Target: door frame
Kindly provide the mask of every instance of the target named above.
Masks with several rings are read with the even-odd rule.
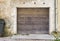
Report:
[[[49,7],[48,8],[17,8],[17,11],[18,11],[18,9],[25,9],[26,10],[26,9],[48,9],[48,18],[49,18]],[[49,27],[48,27],[48,33],[47,34],[49,34]],[[19,24],[17,23],[17,29]],[[49,23],[49,19],[48,19],[48,23]],[[18,18],[18,15],[17,15],[17,18]],[[20,19],[17,19],[17,20],[20,20]],[[50,25],[48,24],[48,26]],[[18,31],[17,31],[18,34]],[[17,13],[18,14],[18,13]],[[18,22],[18,21],[17,22]],[[18,29],[17,30],[18,30]]]
[[[56,19],[54,18],[55,16],[54,16],[54,12],[52,12],[52,8],[49,7],[37,7],[37,8],[49,8],[49,34],[51,34],[51,32],[55,30],[55,24],[54,24],[55,21],[54,21]],[[16,7],[16,23],[17,23],[17,8],[27,8],[27,7]],[[28,7],[28,8],[36,8],[36,7]],[[16,33],[17,33],[17,26],[16,26]],[[53,14],[52,14],[53,13]],[[17,25],[17,24],[16,24]]]
[[[23,38],[24,39],[25,38],[25,39],[31,39],[32,38],[32,39],[48,39],[49,38],[49,39],[53,39],[53,38],[51,38],[50,36],[51,36],[51,33],[52,31],[55,31],[55,22],[56,22],[55,19],[56,16],[55,16],[55,5],[54,4],[55,3],[54,0],[50,0],[49,2],[48,0],[45,0],[46,4],[44,5],[44,4],[29,4],[29,5],[28,4],[21,4],[21,5],[18,4],[18,5],[15,5],[15,7],[14,7],[13,11],[14,11],[14,13],[16,16],[15,16],[15,19],[16,21],[15,21],[15,24],[14,24],[15,26],[14,26],[14,30],[13,30],[14,32],[17,33],[17,8],[49,8],[49,34],[46,34],[47,35],[43,34],[42,35],[40,34],[38,35],[38,34],[35,35],[35,34],[32,35],[30,34],[30,35],[26,35],[24,36],[24,35],[18,35],[19,38]],[[28,37],[30,37],[28,38]],[[48,2],[47,2],[48,1]],[[40,2],[39,2],[40,3]],[[28,5],[28,6],[27,6]],[[16,38],[16,37],[15,37]],[[37,38],[36,38],[37,37]],[[50,38],[49,37],[50,37]]]
[[[53,10],[52,8],[49,7],[37,7],[37,8],[49,8],[49,34],[29,34],[29,35],[22,35],[22,34],[18,34],[16,37],[14,36],[15,38],[17,37],[21,39],[54,39],[54,37],[51,35],[51,32],[55,30],[55,24],[54,23],[55,21],[54,22],[55,18],[54,17],[56,17],[54,16],[55,15],[54,12],[52,12]],[[22,8],[22,7],[17,7],[15,9],[16,10],[16,28],[15,28],[15,33],[17,33],[17,8]],[[23,7],[23,8],[27,8],[27,7]],[[29,7],[29,8],[32,8],[32,7]],[[34,7],[33,7],[34,8]],[[35,8],[36,8],[36,7]],[[46,38],[47,37],[47,38]]]

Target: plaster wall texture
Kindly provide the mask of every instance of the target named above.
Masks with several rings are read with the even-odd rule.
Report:
[[[59,32],[60,30],[60,0],[57,0],[57,14],[56,12],[57,18],[57,28]]]
[[[17,8],[49,8],[49,13],[50,17],[49,15],[50,20],[49,24],[50,23],[49,25],[49,30],[50,28],[49,33],[50,33],[54,30],[55,26],[54,21],[55,20],[54,17],[55,17],[54,14],[54,0],[52,1],[53,0],[48,1],[50,0],[28,0],[30,1],[24,0],[11,0],[10,5],[12,10],[11,11],[12,13],[10,14],[14,14],[11,16],[14,16],[15,21],[14,22],[14,32],[18,33],[17,32],[16,28],[17,30]],[[36,3],[36,4],[33,3],[37,2]],[[45,4],[44,5],[44,3],[45,3]]]
[[[11,30],[11,32],[15,34],[16,32],[17,34],[17,8],[32,8],[45,7],[45,8],[49,7],[50,11],[49,9],[50,13],[49,11],[50,15],[49,13],[50,17],[51,18],[53,18],[49,20],[51,21],[49,26],[52,28],[49,28],[51,33],[53,31],[55,26],[54,23],[54,16],[55,18],[54,13],[54,0],[32,0],[34,1],[30,0],[29,1],[27,0],[0,0],[0,18],[1,18],[5,19],[7,24],[5,25],[10,26]],[[60,32],[60,18],[59,20],[60,17],[60,13],[59,15],[60,11],[60,4],[59,6],[60,2],[59,0],[58,1],[58,20],[57,24],[58,22],[57,26],[57,30],[59,30]],[[33,3],[36,2],[36,4]],[[45,4],[44,5],[44,3],[45,3]]]

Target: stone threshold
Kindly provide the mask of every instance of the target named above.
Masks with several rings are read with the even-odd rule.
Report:
[[[51,41],[55,39],[52,35],[44,34],[31,34],[29,35],[15,35],[7,37],[0,37],[0,41]]]
[[[14,35],[10,38],[15,39],[50,39],[54,40],[55,39],[53,35],[45,34],[31,34],[29,35]]]

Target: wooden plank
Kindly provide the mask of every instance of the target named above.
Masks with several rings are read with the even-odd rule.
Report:
[[[26,9],[28,8],[22,9],[24,8],[20,9],[17,9],[18,15],[17,21],[18,19],[17,23],[18,21],[17,25],[18,23],[17,27],[18,25],[18,33],[25,34],[23,33],[34,34],[47,34],[49,31],[49,9],[48,8],[44,8],[36,9],[38,8],[32,9],[34,8],[30,9],[32,8],[28,9],[30,8]]]

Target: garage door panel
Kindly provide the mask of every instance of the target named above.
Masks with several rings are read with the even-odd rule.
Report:
[[[17,24],[18,33],[21,34],[25,34],[23,33],[28,34],[48,34],[49,32],[49,9],[47,8],[41,8],[37,9],[39,8],[33,8],[35,9],[31,8],[30,9],[28,8],[18,8],[17,11],[18,12],[17,14],[18,18],[17,16],[17,22],[18,26]]]

